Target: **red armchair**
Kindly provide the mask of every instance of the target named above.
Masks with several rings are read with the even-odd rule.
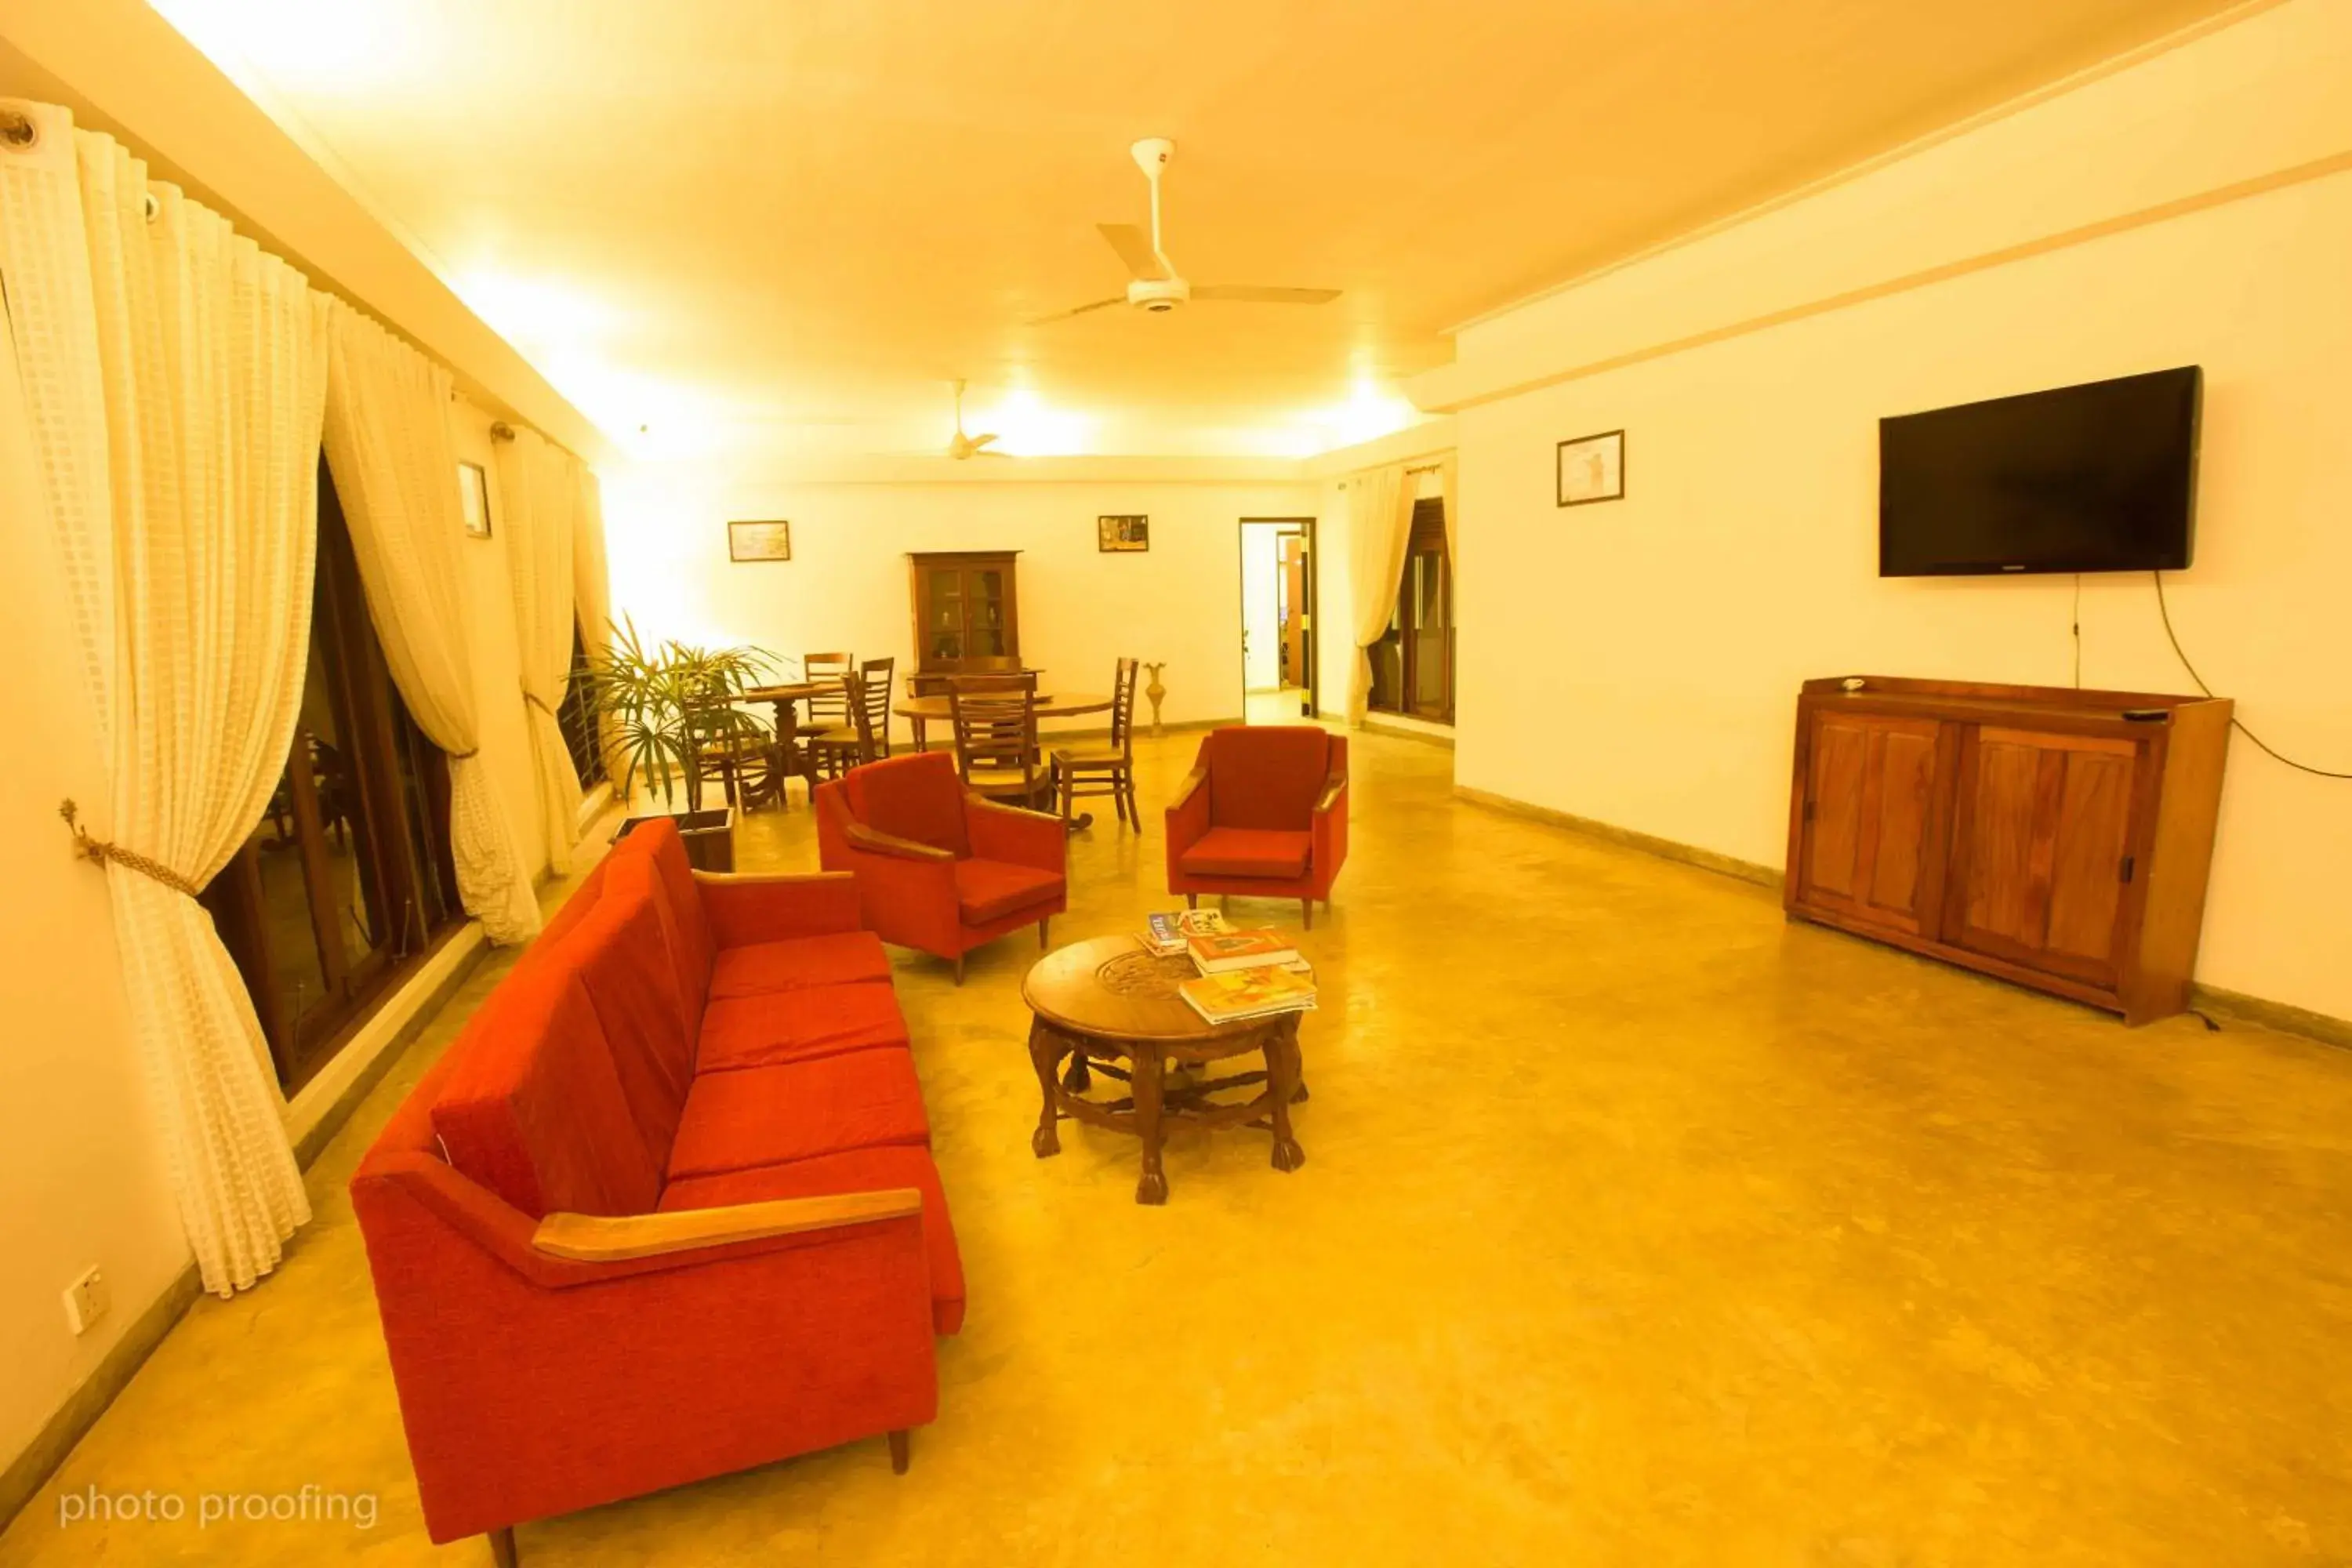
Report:
[[[1050,918],[1066,909],[1066,838],[1061,818],[987,802],[965,790],[949,752],[921,752],[861,766],[816,790],[820,855],[824,869],[854,873],[863,925],[887,941],[953,961],[956,984],[963,982],[966,952],[1024,925],[1037,924],[1041,948],[1048,942]]]
[[[1311,929],[1314,900],[1325,901],[1348,852],[1347,740],[1313,726],[1235,726],[1214,730],[1202,741],[1194,767],[1165,816],[1169,887],[1195,905],[1201,892],[1300,900],[1304,922]]]

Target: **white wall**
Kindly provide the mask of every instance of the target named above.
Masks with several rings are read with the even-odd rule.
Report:
[[[72,796],[100,824],[108,817],[109,773],[87,700],[65,581],[32,461],[12,341],[0,331],[0,579],[13,585],[10,613],[0,618],[0,666],[18,674],[0,686],[0,731],[8,737],[10,765],[0,769],[0,864],[6,867],[7,897],[0,900],[0,1466],[13,1459],[190,1260],[173,1192],[159,1152],[120,973],[105,873],[75,856],[58,805]],[[61,1301],[66,1286],[93,1265],[110,1281],[114,1310],[83,1336],[71,1335]]]
[[[490,433],[493,416],[462,397],[452,408],[451,428],[457,458],[480,465],[486,469],[492,527],[489,539],[466,537],[460,542],[460,562],[469,618],[467,631],[481,717],[480,747],[484,760],[514,823],[528,863],[536,872],[547,865],[546,834],[540,805],[525,707],[520,693],[520,644],[514,612],[505,505]]]
[[[2294,0],[1796,202],[1465,331],[1460,359],[1423,390],[1457,402],[1465,525],[1457,776],[1464,784],[1771,865],[1782,859],[1795,689],[1805,677],[1862,672],[2064,684],[2071,679],[2071,579],[1880,580],[1875,574],[1875,422],[1880,416],[2195,362],[2207,374],[2196,565],[2168,579],[2175,624],[2206,677],[2272,744],[2336,770],[2352,768],[2352,474],[2344,462],[2352,393],[2352,8],[2337,0]],[[2208,984],[2351,1017],[2352,786],[2285,770],[2241,741],[2232,745],[2198,978]],[[2084,684],[2168,691],[2193,689],[2166,643],[2146,575],[2086,578],[2083,598]],[[1628,431],[1628,500],[1562,511],[1553,504],[1555,440],[1621,426]]]
[[[605,485],[605,516],[615,616],[633,616],[642,634],[724,644],[750,643],[794,658],[808,649],[849,649],[861,658],[897,657],[901,675],[913,667],[908,552],[1017,549],[1020,638],[1024,662],[1044,669],[1046,689],[1108,692],[1118,656],[1165,662],[1165,722],[1235,720],[1241,716],[1239,520],[1304,515],[1314,492],[1300,482],[1172,482],[1134,479],[871,482],[698,484],[675,469],[644,468],[617,472]],[[730,518],[790,521],[794,558],[789,563],[730,563],[725,523]],[[1101,553],[1097,547],[1097,516],[1137,513],[1150,518],[1150,550],[1139,553]],[[1074,722],[1099,728],[1100,716]]]
[[[1249,690],[1273,690],[1279,685],[1281,629],[1276,607],[1281,569],[1278,531],[1275,526],[1252,524],[1242,529],[1241,554],[1243,621],[1246,642],[1245,678]]]

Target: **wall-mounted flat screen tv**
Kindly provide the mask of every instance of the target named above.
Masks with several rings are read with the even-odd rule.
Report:
[[[2201,368],[2189,366],[1882,419],[1880,423],[1880,573],[1881,576],[2097,572],[2187,568],[2191,553]]]

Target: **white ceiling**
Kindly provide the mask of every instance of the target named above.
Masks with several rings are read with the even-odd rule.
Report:
[[[2220,0],[1203,0],[1160,5],[1018,0],[154,0],[160,8],[426,257],[461,295],[623,446],[646,455],[749,457],[936,448],[948,436],[949,379],[971,378],[968,425],[1028,451],[1305,453],[1379,433],[1407,417],[1396,382],[1448,356],[1447,325],[1852,163],[2219,9]],[[1167,188],[1168,249],[1192,280],[1339,287],[1343,297],[1323,307],[1198,304],[1165,318],[1114,308],[1044,327],[1025,320],[1120,291],[1126,274],[1094,225],[1145,221],[1145,188],[1126,147],[1146,133],[1178,141]]]

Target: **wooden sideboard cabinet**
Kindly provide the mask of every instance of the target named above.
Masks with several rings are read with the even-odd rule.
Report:
[[[1016,571],[1018,552],[949,552],[908,554],[916,665],[908,677],[908,691],[919,697],[943,692],[950,676],[1013,671],[1021,668]]]
[[[1789,913],[2120,1013],[2135,1026],[2185,1009],[2198,945],[2232,710],[2228,700],[1864,676],[1807,680],[1799,699],[1784,900]]]

